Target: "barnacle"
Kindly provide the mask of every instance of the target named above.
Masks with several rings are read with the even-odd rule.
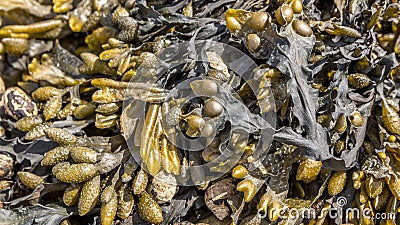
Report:
[[[145,191],[143,191],[140,195],[139,199],[138,208],[138,212],[141,218],[148,222],[156,224],[160,224],[163,220],[161,208],[160,207],[150,194],[149,194]]]
[[[83,184],[80,195],[79,199],[78,208],[79,215],[81,216],[85,215],[91,211],[95,206],[100,195],[100,186],[101,182],[100,175],[97,175],[92,178],[84,183]],[[81,180],[77,182],[83,182],[83,180]]]
[[[31,189],[34,189],[41,184],[43,184],[45,183],[45,179],[37,175],[30,172],[18,172],[17,174],[20,179],[21,183],[25,185],[27,187]]]

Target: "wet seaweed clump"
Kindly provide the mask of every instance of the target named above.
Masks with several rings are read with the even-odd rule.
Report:
[[[291,0],[246,1],[188,0],[152,1],[136,0],[10,0],[0,3],[0,224],[172,224],[176,225],[205,224],[271,225],[314,224],[400,224],[400,53],[400,4],[395,0],[355,1]]]

